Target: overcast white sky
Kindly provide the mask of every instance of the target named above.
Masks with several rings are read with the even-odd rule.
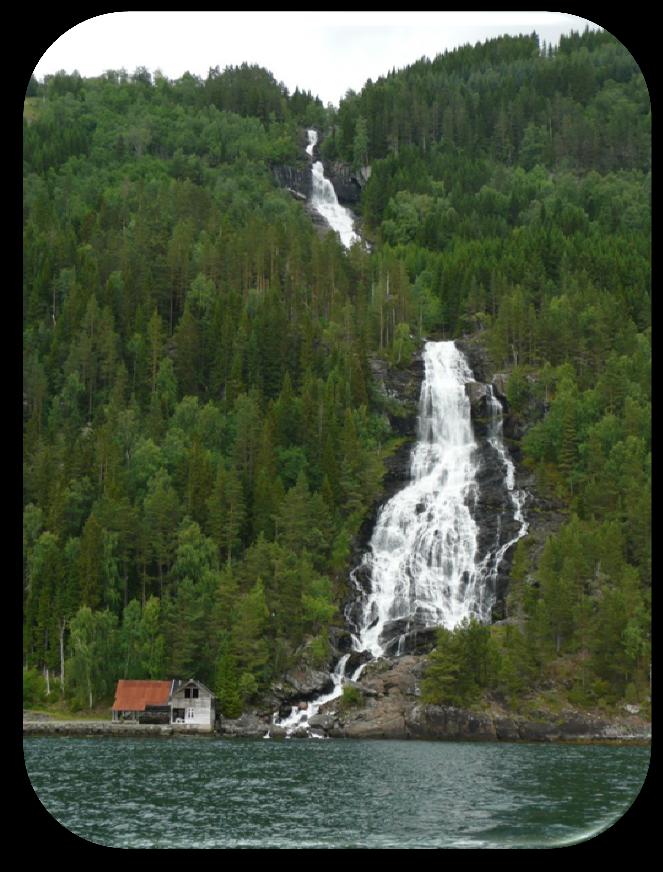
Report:
[[[152,72],[158,69],[171,80],[187,71],[205,78],[210,67],[254,63],[269,69],[291,92],[298,86],[336,105],[349,88],[359,91],[368,78],[376,79],[394,67],[398,69],[424,56],[431,58],[448,49],[500,35],[537,32],[543,41],[556,43],[561,34],[601,25],[567,13],[543,12],[173,12],[110,12],[82,22],[59,37],[39,60],[34,72],[38,79],[62,69],[88,77],[100,75],[104,70],[125,68],[130,73],[142,65]]]

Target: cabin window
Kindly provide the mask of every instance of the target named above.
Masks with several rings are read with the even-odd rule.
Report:
[[[192,698],[198,698],[199,696],[199,689],[197,688],[193,688],[192,691]]]
[[[191,688],[185,688],[184,693],[184,697],[186,698],[190,698],[191,696]]]

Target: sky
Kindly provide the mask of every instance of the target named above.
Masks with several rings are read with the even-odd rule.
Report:
[[[39,60],[33,74],[39,79],[63,69],[90,78],[110,69],[125,69],[131,74],[139,65],[153,72],[159,69],[168,79],[179,79],[186,71],[205,79],[210,67],[222,68],[247,62],[265,67],[292,92],[298,87],[336,105],[349,88],[359,92],[368,78],[375,80],[394,68],[399,69],[425,56],[431,57],[463,44],[480,42],[499,35],[537,32],[541,40],[556,44],[562,34],[601,26],[572,14],[549,12],[266,12],[152,12],[109,12],[81,22],[58,37]]]

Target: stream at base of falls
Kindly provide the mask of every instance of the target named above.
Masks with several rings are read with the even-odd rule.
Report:
[[[350,574],[360,602],[360,619],[351,623],[353,652],[368,652],[372,660],[390,654],[402,655],[407,634],[438,626],[452,629],[470,617],[488,623],[495,599],[497,572],[507,552],[528,530],[523,515],[524,494],[515,487],[515,470],[502,441],[502,408],[490,385],[485,387],[490,420],[487,439],[505,482],[517,534],[482,554],[479,549],[479,529],[472,512],[478,496],[477,476],[480,466],[466,385],[475,380],[467,361],[453,341],[425,342],[423,353],[425,372],[420,395],[417,441],[411,455],[409,483],[380,508],[368,548],[360,565]],[[319,735],[308,723],[324,704],[342,695],[344,682],[360,678],[365,662],[346,675],[349,653],[340,658],[331,676],[332,690],[313,700],[293,707],[285,718],[275,714],[272,723],[286,729],[286,735]],[[368,592],[357,580],[358,569],[371,580]]]

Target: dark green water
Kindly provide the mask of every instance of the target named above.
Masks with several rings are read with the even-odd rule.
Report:
[[[47,810],[69,830],[91,842],[114,847],[421,848],[468,847],[504,848],[560,846],[582,841],[614,824],[633,803],[645,779],[649,761],[649,748],[523,744],[334,740],[318,741],[266,741],[183,738],[162,739],[70,738],[29,738],[24,741],[26,767],[34,790]]]

